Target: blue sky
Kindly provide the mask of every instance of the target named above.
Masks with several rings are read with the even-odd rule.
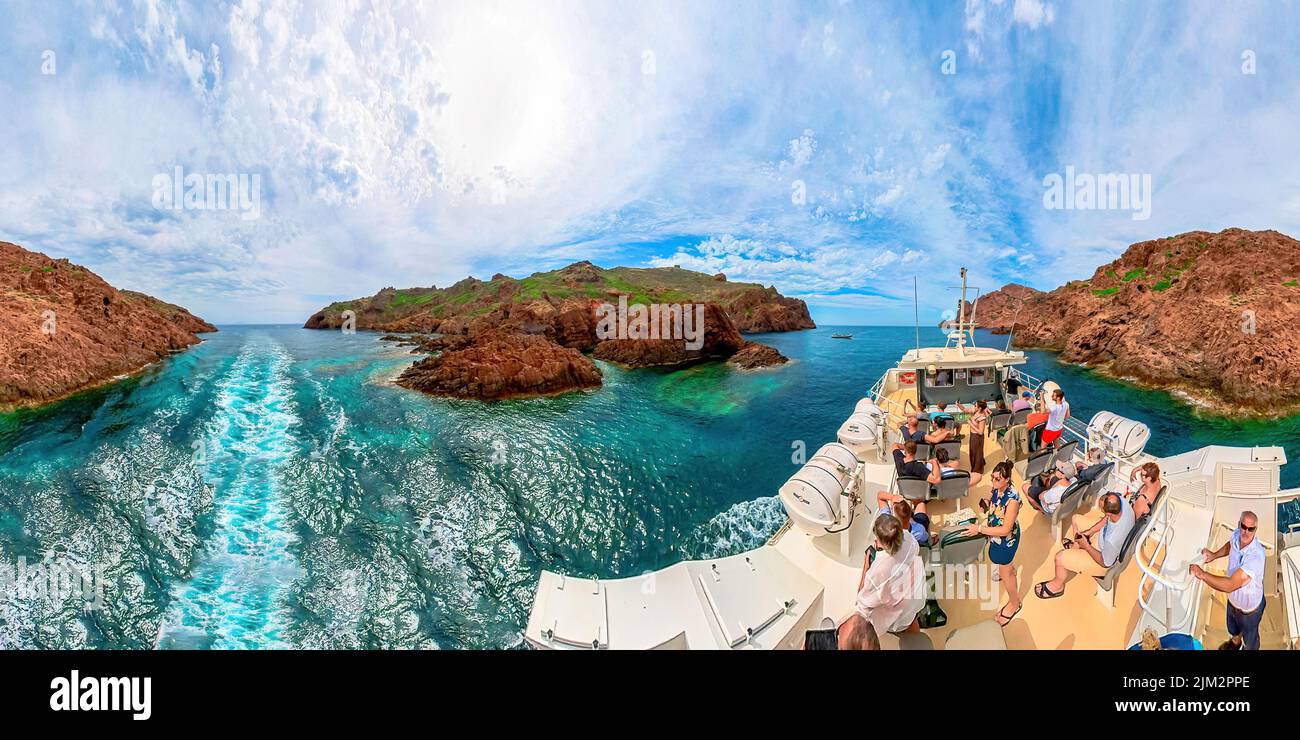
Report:
[[[368,295],[385,286],[447,285],[467,275],[526,274],[585,258],[606,266],[674,264],[759,282],[806,299],[820,323],[912,323],[912,276],[922,280],[922,321],[935,322],[956,297],[946,290],[963,264],[985,291],[1014,280],[1045,289],[1087,275],[1135,241],[1196,229],[1269,228],[1300,236],[1300,9],[1292,2],[1076,2],[969,0],[964,2],[676,3],[171,2],[142,0],[114,4],[41,2],[9,8],[0,36],[0,238],[87,265],[118,286],[150,292],[218,322],[299,322],[329,300]],[[1133,209],[1067,210],[1044,207],[1044,177],[1067,171],[1150,175],[1150,218],[1134,219]],[[229,211],[157,208],[154,178],[179,166],[187,173],[257,175],[261,188],[256,220]]]

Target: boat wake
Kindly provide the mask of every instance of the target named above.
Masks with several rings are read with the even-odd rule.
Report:
[[[289,647],[282,635],[287,623],[284,592],[300,571],[290,550],[295,541],[279,498],[279,472],[297,448],[291,432],[297,421],[288,372],[290,358],[283,348],[273,345],[245,347],[218,390],[215,415],[208,424],[203,441],[207,480],[215,486],[216,527],[205,552],[198,559],[189,580],[173,588],[173,600],[160,627],[157,642],[158,648],[264,648]]]

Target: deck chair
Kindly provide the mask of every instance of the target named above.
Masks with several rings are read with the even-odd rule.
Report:
[[[950,461],[957,461],[960,457],[961,441],[957,440],[948,440],[932,446],[935,450],[942,449],[946,450]]]
[[[1013,415],[1010,411],[995,411],[990,414],[988,421],[988,428],[991,430],[1004,429],[1011,426]]]
[[[1032,411],[1031,409],[1021,409],[1021,410],[1013,412],[1012,417],[1009,423],[1009,426],[1015,426],[1027,424],[1028,418]]]
[[[1056,456],[1054,464],[1072,461],[1075,453],[1078,447],[1078,440],[1070,440],[1056,447]]]
[[[962,523],[943,528],[938,533],[938,541],[936,547],[939,553],[938,562],[945,565],[965,565],[974,563],[983,559],[987,537],[983,536],[966,537],[961,534],[968,523]]]
[[[1041,449],[1042,444],[1042,437],[1047,423],[1044,421],[1030,428],[1028,436],[1028,447],[1031,452]]]
[[[1082,504],[1086,499],[1092,483],[1087,480],[1075,480],[1064,492],[1060,503],[1054,512],[1048,515],[1053,529],[1053,541],[1059,541],[1062,536],[1062,523],[1069,520],[1080,508]]]
[[[1125,541],[1116,560],[1102,577],[1094,577],[1098,584],[1098,597],[1112,608],[1115,606],[1115,596],[1114,585],[1130,562],[1145,531],[1152,517],[1153,511],[1137,520]],[[1103,592],[1109,592],[1109,598],[1103,597]]]
[[[1095,468],[1086,468],[1080,475],[1079,480],[1088,480],[1089,486],[1084,495],[1084,501],[1095,502],[1105,489],[1110,473],[1114,466],[1114,462],[1106,462]],[[1163,493],[1163,489],[1157,497],[1157,501]]]
[[[925,443],[917,443],[916,459],[922,461],[928,461],[932,456],[932,445]]]
[[[913,476],[899,476],[897,479],[897,489],[899,494],[910,501],[927,501],[931,496],[931,487],[927,479]]]
[[[1024,463],[1024,468],[1020,472],[1023,481],[1030,481],[1047,471],[1053,464],[1055,460],[1055,451],[1051,449],[1046,449],[1031,453]]]
[[[968,471],[958,470],[951,474],[944,476],[936,486],[934,498],[938,500],[946,500],[959,499],[967,494],[970,484],[970,475]]]
[[[928,419],[920,418],[918,416],[918,423],[917,421],[918,431],[922,434],[928,434],[932,425]]]

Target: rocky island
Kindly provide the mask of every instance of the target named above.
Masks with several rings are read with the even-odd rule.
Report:
[[[1220,412],[1283,415],[1300,411],[1300,265],[1300,242],[1276,231],[1251,231],[1234,228],[1215,233],[1199,231],[1133,244],[1116,260],[1098,268],[1090,279],[1070,282],[1047,293],[1014,283],[979,299],[975,319],[979,325],[996,333],[1013,332],[1014,346],[1058,350],[1063,361],[1088,365],[1108,375],[1183,393],[1198,403]]]
[[[727,360],[740,369],[754,369],[787,362],[776,349],[744,339],[742,332],[791,331],[815,327],[804,301],[780,295],[773,286],[729,282],[723,274],[708,275],[678,268],[602,268],[584,260],[561,269],[518,279],[499,274],[487,282],[470,277],[447,288],[384,289],[369,298],[331,304],[309,318],[304,327],[315,329],[339,328],[351,319],[355,328],[412,335],[390,337],[436,355],[418,361],[399,376],[397,384],[437,395],[485,400],[553,394],[600,386],[600,370],[591,357],[626,367],[681,366],[708,360]],[[615,337],[599,330],[603,311],[617,304],[624,313],[630,307],[670,306],[688,310],[694,305],[701,318],[698,347],[682,339],[620,334]]]
[[[0,242],[0,410],[43,404],[135,372],[175,352],[200,342],[199,333],[217,331],[215,327],[182,308],[141,293],[114,288],[95,274],[64,259],[54,259],[7,242]]]

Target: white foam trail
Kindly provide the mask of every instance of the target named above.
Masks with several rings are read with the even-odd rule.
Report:
[[[221,387],[206,438],[208,480],[216,486],[217,527],[209,547],[193,569],[190,580],[173,588],[174,598],[159,633],[159,647],[265,648],[287,646],[282,637],[286,624],[283,589],[298,575],[298,565],[289,551],[296,538],[284,522],[285,513],[279,499],[279,470],[292,457],[295,445],[290,430],[298,423],[288,371],[290,356],[278,345],[273,343],[250,346],[241,353]]]
[[[738,503],[718,514],[697,530],[690,540],[696,544],[689,556],[699,558],[714,558],[734,555],[761,546],[786,522],[786,514],[777,496],[771,496]]]

